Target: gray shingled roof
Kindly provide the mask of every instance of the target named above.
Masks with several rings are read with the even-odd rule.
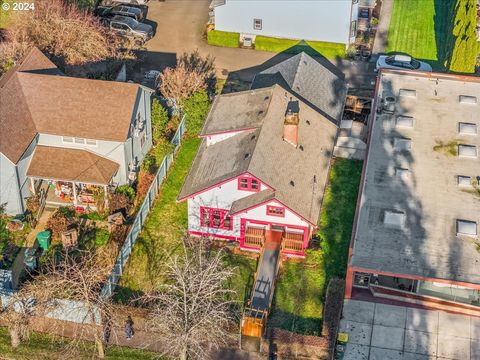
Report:
[[[275,198],[275,191],[268,189],[261,191],[237,200],[233,202],[230,211],[233,214],[237,213],[244,210],[261,203],[271,200]]]
[[[258,108],[250,105],[269,102],[261,121],[255,120],[258,124],[256,129],[241,132],[227,139],[207,147],[205,138],[201,145],[178,198],[182,199],[243,173],[248,172],[273,188],[275,193],[273,197],[315,225],[318,219],[331,156],[337,131],[337,127],[316,111],[303,102],[299,101],[299,146],[295,148],[283,140],[283,124],[288,101],[294,95],[288,92],[285,98],[285,90],[277,85],[267,89],[253,90],[217,97],[203,129],[215,128],[208,122],[222,119],[225,127],[229,127],[230,121],[241,129],[245,128],[245,121],[237,122],[236,115],[244,119],[246,112],[255,115]],[[247,202],[248,206],[265,201],[263,194],[250,197],[234,205],[235,209],[242,208]],[[232,126],[230,130],[237,130]]]
[[[324,116],[336,124],[341,120],[347,89],[343,74],[337,68],[335,73],[307,54],[302,52],[257,74],[252,84],[251,88],[256,89],[268,87],[277,84],[285,88],[321,113]],[[334,67],[330,63],[330,67]]]

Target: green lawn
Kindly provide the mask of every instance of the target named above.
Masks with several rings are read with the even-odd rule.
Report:
[[[207,33],[207,40],[208,44],[216,46],[231,47],[235,47],[233,48],[239,47],[239,33],[219,31],[220,30],[212,30]]]
[[[474,71],[476,58],[479,51],[475,38],[475,0],[394,0],[393,11],[388,36],[387,53],[392,52],[405,53],[421,60],[425,60],[431,64],[435,70],[449,70],[470,73]]]
[[[316,55],[320,54],[327,58],[345,57],[345,45],[343,44],[314,41],[303,41],[277,38],[262,36],[257,36],[255,42],[255,49],[258,50],[276,52],[284,52],[297,54],[303,51],[311,55]]]
[[[319,236],[321,240],[321,249],[308,250],[305,262],[285,262],[281,271],[275,292],[273,309],[269,319],[269,325],[279,327],[296,332],[314,335],[320,335],[321,331],[323,314],[323,303],[326,289],[329,279],[333,277],[344,277],[346,272],[348,251],[363,162],[343,159],[336,159],[330,171],[329,184],[326,191],[321,213]]]
[[[69,342],[68,338],[54,337],[41,333],[31,333],[30,340],[16,349],[12,349],[10,345],[10,338],[5,328],[0,328],[0,358],[6,358],[18,360],[48,360],[65,358],[65,354],[61,351],[65,351]],[[144,360],[159,359],[160,354],[141,350],[115,346],[107,347],[106,360],[129,360],[133,359]],[[93,343],[85,343],[84,348],[92,351],[84,351],[80,354],[75,354],[75,359],[82,360],[92,359],[92,355],[95,351]]]
[[[11,16],[13,10],[11,8],[7,11],[0,9],[0,29],[6,28],[8,25],[9,20]],[[15,0],[0,0],[0,6],[4,4],[5,3],[7,3],[11,5],[14,1]]]

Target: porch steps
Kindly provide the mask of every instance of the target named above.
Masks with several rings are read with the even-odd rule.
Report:
[[[241,339],[240,344],[242,349],[244,349],[244,338],[255,338],[259,339],[263,336],[266,326],[266,320],[271,309],[271,305],[275,288],[275,282],[281,260],[281,252],[282,232],[278,231],[265,231],[265,241],[258,264],[251,296],[244,310],[241,326]]]

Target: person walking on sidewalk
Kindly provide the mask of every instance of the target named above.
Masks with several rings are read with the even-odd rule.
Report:
[[[128,317],[125,323],[125,333],[127,340],[129,340],[133,338],[134,334],[134,329],[133,327],[134,323],[130,315]]]

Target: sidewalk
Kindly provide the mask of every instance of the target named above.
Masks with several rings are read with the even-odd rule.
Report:
[[[371,58],[371,62],[376,62],[377,56],[374,55],[385,53],[386,48],[388,40],[388,34],[393,8],[393,0],[382,0],[379,22],[372,51],[373,56]]]

